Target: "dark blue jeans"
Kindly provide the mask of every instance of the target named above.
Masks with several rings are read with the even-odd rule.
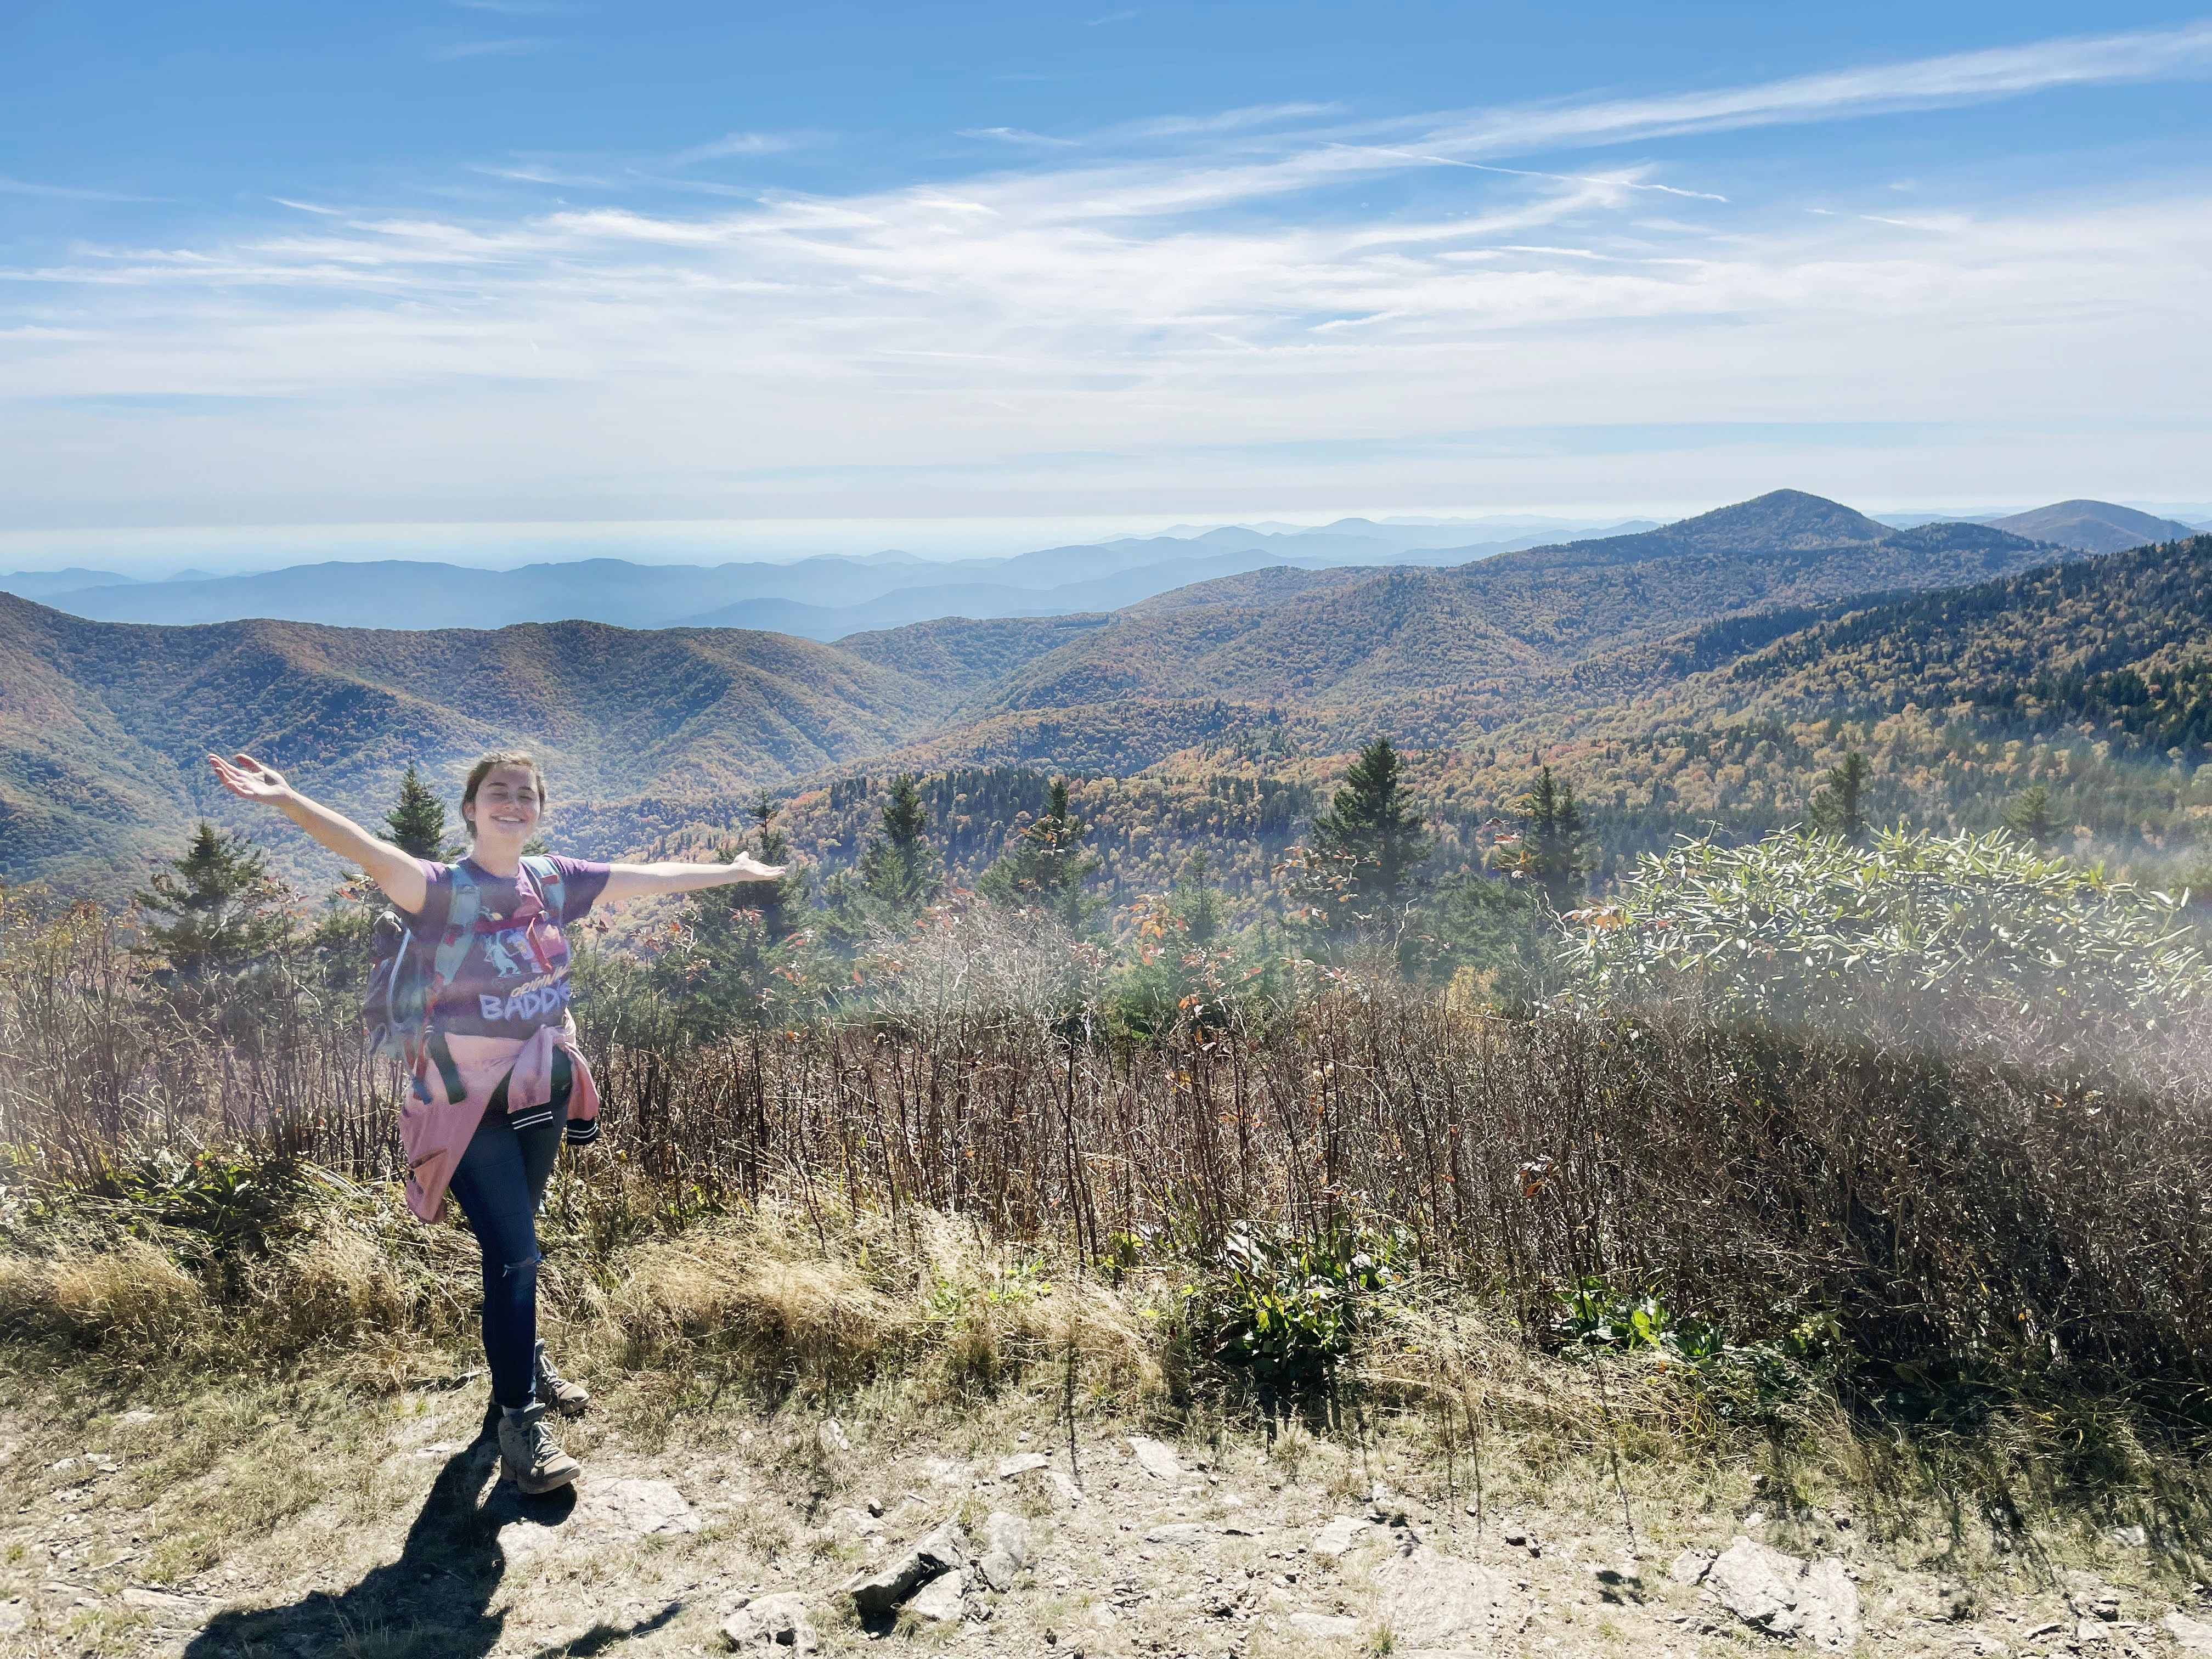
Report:
[[[489,1106],[451,1179],[450,1186],[482,1249],[483,1291],[482,1328],[495,1401],[504,1408],[527,1406],[535,1396],[536,1298],[538,1272],[542,1259],[535,1233],[535,1217],[562,1141],[566,1112],[565,1091],[557,1091],[552,1119],[518,1132],[508,1122],[502,1086]]]

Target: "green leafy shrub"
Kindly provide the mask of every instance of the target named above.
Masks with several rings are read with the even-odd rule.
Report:
[[[1687,837],[1664,856],[1646,855],[1618,902],[1573,912],[1568,955],[1578,1000],[1604,1006],[1643,1006],[1692,983],[1723,1018],[1827,1023],[1863,1018],[1872,1003],[1932,1013],[1970,1008],[2026,1014],[2089,1014],[2152,1023],[2203,992],[2209,969],[2180,914],[2184,899],[2107,879],[2101,867],[2045,859],[2004,832],[1936,837],[1889,830],[1860,848],[1835,836],[1784,831],[1743,848]]]
[[[188,1156],[157,1147],[114,1166],[95,1189],[112,1198],[128,1231],[141,1231],[149,1221],[204,1239],[204,1253],[221,1259],[243,1252],[259,1255],[296,1234],[302,1224],[301,1171],[291,1160],[242,1148],[201,1148]]]
[[[1808,1382],[1832,1375],[1848,1357],[1840,1321],[1826,1309],[1808,1313],[1790,1305],[1775,1309],[1773,1334],[1755,1341],[1737,1344],[1720,1325],[1676,1314],[1654,1289],[1620,1287],[1589,1275],[1554,1293],[1558,1306],[1545,1345],[1556,1351],[1646,1355],[1686,1369],[1723,1419],[1764,1419],[1778,1405],[1802,1395]]]
[[[1304,1239],[1244,1222],[1230,1233],[1221,1249],[1224,1274],[1211,1295],[1210,1319],[1218,1362],[1248,1375],[1265,1406],[1326,1383],[1349,1352],[1370,1307],[1400,1277],[1390,1263],[1402,1250],[1399,1237],[1367,1229],[1333,1229],[1317,1239]]]

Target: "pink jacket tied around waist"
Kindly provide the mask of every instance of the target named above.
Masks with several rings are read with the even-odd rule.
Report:
[[[477,1130],[491,1097],[503,1079],[507,1081],[507,1106],[511,1112],[549,1103],[553,1097],[553,1056],[556,1048],[568,1052],[574,1078],[566,1114],[571,1121],[595,1119],[600,1102],[597,1087],[571,1025],[539,1027],[527,1040],[475,1039],[454,1053],[454,1062],[465,1091],[460,1100],[448,1101],[437,1066],[426,1056],[417,1063],[416,1088],[402,1106],[399,1127],[407,1168],[405,1191],[409,1208],[426,1223],[438,1220],[453,1173]]]

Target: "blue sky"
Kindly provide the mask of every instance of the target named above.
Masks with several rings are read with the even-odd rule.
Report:
[[[818,5],[486,1],[337,8],[233,2],[0,9],[0,564],[223,559],[225,544],[366,556],[461,539],[767,550],[842,545],[1001,551],[1056,534],[1197,520],[1381,513],[1683,513],[1787,484],[1877,508],[2019,507],[2070,494],[2180,504],[2212,499],[2203,399],[2212,351],[2203,291],[2212,251],[2212,12],[2136,5]]]

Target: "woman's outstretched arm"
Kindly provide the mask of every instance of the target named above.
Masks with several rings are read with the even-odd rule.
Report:
[[[276,807],[320,844],[362,868],[400,909],[414,914],[422,911],[428,885],[420,861],[398,848],[374,836],[339,813],[301,794],[272,769],[240,752],[228,762],[211,753],[208,757],[222,785],[240,798]]]
[[[782,875],[786,867],[764,866],[749,854],[741,854],[731,863],[668,861],[645,864],[613,863],[599,897],[602,902],[617,902],[631,898],[660,894],[685,892],[739,882],[772,880]]]

